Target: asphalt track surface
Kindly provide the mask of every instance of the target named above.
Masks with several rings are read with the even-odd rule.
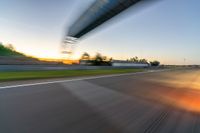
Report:
[[[132,74],[116,76],[108,76],[96,78],[88,78],[72,80],[68,80],[60,82],[46,82],[41,81],[40,84],[34,83],[31,84],[30,81],[17,82],[17,87],[13,82],[11,85],[7,84],[0,84],[0,133],[200,133],[200,70],[196,69],[192,69],[190,70],[176,70],[170,71]]]

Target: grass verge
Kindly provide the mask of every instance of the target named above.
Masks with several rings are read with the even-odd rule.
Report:
[[[129,73],[140,72],[144,70],[142,69],[99,69],[101,70],[97,69],[99,70],[57,70],[39,71],[26,71],[8,72],[0,72],[0,81],[7,81],[20,80],[37,79],[54,78],[72,77],[85,76],[90,76],[103,75],[116,74]]]

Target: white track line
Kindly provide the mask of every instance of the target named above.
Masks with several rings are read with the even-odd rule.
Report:
[[[36,83],[22,84],[14,85],[4,86],[0,87],[0,90],[11,88],[23,87],[32,86],[39,85],[52,84],[57,83],[70,82],[77,81],[86,80],[93,79],[104,78],[113,77],[124,76],[133,75],[142,74],[149,73],[158,72],[167,71],[165,70],[156,70],[158,71],[154,71],[138,72],[134,73],[120,74],[107,75],[101,76],[96,76],[90,77],[78,78],[74,79],[62,80],[53,81],[41,82]]]

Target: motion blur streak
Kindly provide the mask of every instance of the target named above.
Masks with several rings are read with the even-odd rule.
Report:
[[[76,37],[74,38],[79,38],[105,22],[123,11],[133,5],[134,5],[140,1],[143,1],[141,0],[96,0],[91,6],[90,8],[85,11],[69,29],[67,36]]]

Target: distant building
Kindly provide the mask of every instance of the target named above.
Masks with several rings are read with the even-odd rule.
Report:
[[[79,60],[79,64],[82,65],[92,65],[92,64],[90,60]]]
[[[122,60],[112,60],[112,63],[111,63],[113,67],[133,67],[142,68],[149,67],[149,64],[148,63],[134,62]]]
[[[139,62],[135,62],[123,60],[112,60],[111,62],[111,66],[116,67],[128,67],[141,68],[145,68],[150,66],[150,64],[146,63]],[[79,63],[81,65],[89,65],[87,66],[92,65],[93,65],[91,60],[80,60]]]

